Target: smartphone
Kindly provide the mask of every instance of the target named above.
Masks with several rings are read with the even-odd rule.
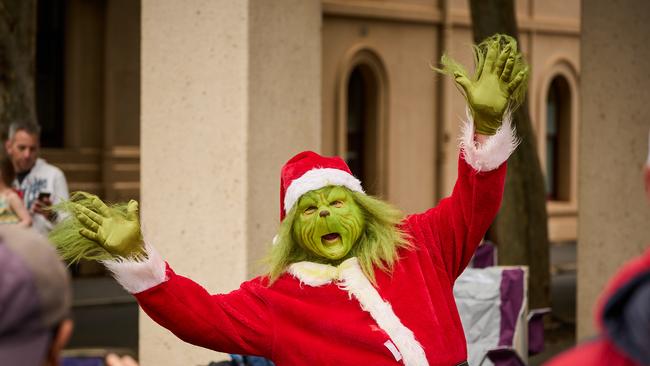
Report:
[[[50,198],[51,194],[50,192],[40,192],[38,196],[38,200],[41,201],[45,200]]]

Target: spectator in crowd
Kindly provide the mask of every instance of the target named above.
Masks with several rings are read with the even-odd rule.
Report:
[[[39,158],[40,144],[40,129],[38,125],[26,122],[14,122],[9,126],[8,139],[5,144],[5,149],[13,164],[16,176],[12,186],[22,193],[24,202],[32,217],[32,222],[34,229],[43,234],[48,234],[56,220],[56,215],[48,209],[51,205],[63,200],[68,199],[69,195],[66,179],[62,171],[58,168],[49,164],[43,159]]]
[[[590,365],[615,366],[646,366],[650,364],[650,248],[642,255],[632,260],[622,267],[609,283],[599,300],[595,318],[599,331],[598,337],[584,342],[572,349],[561,354],[544,365],[549,366]]]
[[[72,333],[72,322],[69,318],[71,299],[71,292],[69,274],[52,245],[43,237],[31,231],[13,226],[0,226],[0,365],[33,366],[50,366],[59,365],[59,355]]]
[[[6,157],[2,157],[0,160],[0,225],[9,224],[17,224],[23,227],[30,227],[32,220],[22,200],[18,195],[11,187],[13,181],[15,177],[13,163]]]

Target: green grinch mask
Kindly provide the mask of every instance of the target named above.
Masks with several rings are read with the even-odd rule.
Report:
[[[365,224],[364,218],[361,210],[353,198],[349,190],[338,186],[329,186],[304,194],[298,201],[293,229],[294,240],[301,246],[317,256],[332,260],[339,260],[348,255],[357,242],[364,230]]]

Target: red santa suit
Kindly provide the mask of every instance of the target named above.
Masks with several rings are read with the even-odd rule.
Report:
[[[160,257],[151,246],[147,245],[148,259],[143,262],[114,261],[105,263],[126,289],[135,295],[141,307],[154,320],[186,342],[223,352],[259,355],[269,358],[279,366],[306,365],[462,365],[467,358],[466,343],[452,291],[455,279],[462,272],[497,212],[501,201],[506,171],[505,161],[517,144],[507,119],[502,129],[480,146],[474,142],[472,121],[465,126],[461,143],[461,157],[458,163],[458,178],[452,194],[428,211],[406,217],[401,225],[410,238],[413,248],[399,251],[399,258],[390,274],[376,269],[376,287],[366,278],[355,258],[350,258],[336,267],[318,263],[302,262],[292,264],[280,278],[270,285],[264,276],[243,283],[240,288],[227,294],[210,295],[205,289],[191,280],[176,274]],[[307,188],[294,192],[282,192],[294,196],[285,206],[291,206],[304,190],[316,189],[307,184]],[[338,184],[354,188],[354,184],[337,183],[335,179],[324,185]]]

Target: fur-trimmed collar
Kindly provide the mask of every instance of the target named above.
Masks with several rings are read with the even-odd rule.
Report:
[[[287,272],[296,278],[302,283],[311,286],[316,287],[343,280],[342,274],[347,270],[353,267],[359,268],[358,260],[355,256],[344,261],[337,266],[326,264],[304,261],[291,264],[288,269]]]
[[[303,284],[315,287],[322,286],[334,282],[341,290],[345,291],[357,300],[360,304],[361,310],[368,312],[377,323],[379,327],[387,333],[391,340],[384,343],[398,362],[403,360],[405,366],[429,366],[423,348],[410,329],[405,326],[394,312],[390,304],[383,299],[376,288],[372,285],[362,270],[356,257],[351,257],[337,266],[310,262],[300,262],[289,265],[287,272],[299,280]]]

